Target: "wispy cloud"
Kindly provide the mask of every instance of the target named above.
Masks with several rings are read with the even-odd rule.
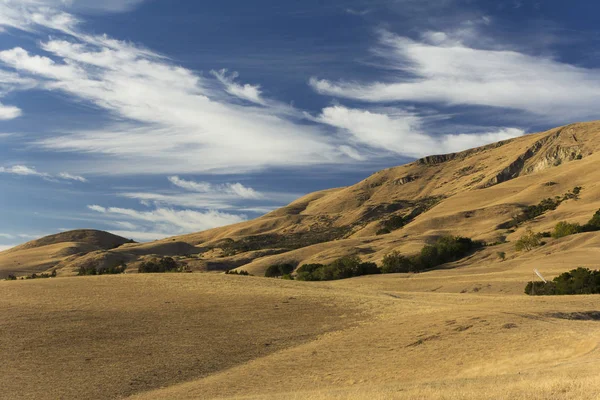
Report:
[[[213,79],[202,77],[171,62],[163,56],[130,44],[103,36],[81,33],[76,25],[53,28],[64,35],[40,44],[43,56],[18,47],[0,52],[0,64],[17,72],[21,78],[35,81],[36,88],[62,92],[106,110],[125,122],[118,124],[111,122],[97,130],[43,139],[36,144],[52,150],[97,154],[111,161],[82,165],[84,172],[114,173],[156,173],[241,172],[273,166],[294,166],[341,162],[347,158],[337,142],[322,127],[307,122],[297,123],[303,113],[264,98],[258,86],[236,82],[237,74],[227,75],[225,71],[214,72]],[[26,13],[15,16],[21,23],[13,25],[26,29],[39,23],[38,19]],[[54,15],[53,10],[42,15],[47,19]],[[241,105],[239,99],[248,100]]]
[[[219,185],[215,185],[205,182],[196,182],[182,179],[177,176],[169,177],[169,181],[176,186],[189,190],[204,193],[219,194],[232,195],[246,199],[259,199],[264,196],[252,188],[244,186],[240,183],[228,183]]]
[[[464,44],[465,35],[475,35],[476,31],[468,30],[452,36],[442,32],[428,32],[418,41],[384,31],[380,33],[379,46],[373,51],[386,61],[387,72],[383,81],[365,83],[342,81],[334,82],[313,77],[309,83],[318,93],[375,103],[385,103],[403,101],[499,107],[520,110],[552,119],[587,118],[596,115],[596,106],[600,100],[600,70],[580,67],[545,57],[532,56],[508,49],[502,49],[500,44],[495,44],[494,48],[478,48]]]
[[[217,78],[224,86],[227,92],[228,93],[238,98],[262,105],[266,105],[266,101],[262,98],[260,86],[258,85],[245,84],[241,85],[234,81],[240,76],[237,72],[234,72],[228,76],[226,68],[219,71],[211,71],[211,74]]]
[[[88,181],[84,177],[64,172],[54,175],[44,172],[40,172],[34,167],[27,166],[23,165],[16,165],[8,167],[0,167],[0,174],[9,174],[21,176],[33,176],[42,178],[46,180],[55,181],[62,180],[67,181],[71,181],[86,182]]]
[[[245,221],[246,217],[242,215],[237,215],[214,211],[201,212],[190,210],[178,210],[167,208],[159,208],[149,211],[140,211],[132,209],[113,207],[105,207],[98,205],[89,205],[88,209],[114,219],[122,225],[124,220],[134,226],[144,228],[137,231],[139,233],[146,233],[146,240],[151,237],[154,238],[165,237],[182,234],[200,231]],[[133,235],[127,235],[128,238]],[[138,235],[137,238],[142,237]]]
[[[464,150],[497,141],[513,138],[526,134],[522,129],[514,128],[500,128],[494,132],[464,134],[428,135],[422,130],[423,118],[415,113],[397,109],[395,113],[378,112],[361,109],[351,109],[341,106],[332,106],[324,109],[321,115],[316,118],[321,122],[338,128],[349,135],[349,140],[358,144],[367,145],[374,149],[382,150],[413,157],[418,157],[429,155],[433,152],[446,153]]]

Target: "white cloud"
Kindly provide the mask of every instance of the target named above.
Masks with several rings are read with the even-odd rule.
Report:
[[[104,207],[97,205],[88,205],[87,208],[93,211],[95,211],[101,213],[106,213],[107,211],[108,210]]]
[[[477,105],[517,109],[553,119],[586,118],[597,115],[597,105],[600,100],[600,70],[574,66],[550,58],[533,56],[510,50],[473,48],[440,32],[425,34],[422,42],[384,32],[380,36],[380,47],[374,51],[386,59],[390,70],[394,71],[384,81],[367,83],[347,82],[335,82],[314,78],[309,82],[318,93],[370,102],[410,101],[428,103],[443,103],[451,105]]]
[[[58,175],[59,178],[67,180],[70,180],[82,182],[87,182],[87,179],[81,176],[77,175],[73,175],[69,173],[63,172]]]
[[[10,167],[0,167],[0,173],[16,175],[23,176],[33,176],[40,177],[46,180],[53,181],[61,181],[59,180],[71,181],[88,182],[84,177],[64,172],[57,175],[56,176],[45,172],[40,172],[34,167],[27,166],[23,165],[15,165]]]
[[[178,210],[167,208],[159,208],[149,211],[140,211],[132,209],[113,207],[104,207],[96,205],[89,205],[88,209],[101,213],[108,218],[114,218],[122,225],[124,217],[130,223],[142,226],[145,230],[138,231],[154,234],[158,233],[164,237],[200,231],[241,222],[246,220],[245,216],[225,213],[212,210],[204,212],[200,212],[191,210]]]
[[[1,103],[0,104],[0,120],[9,120],[17,118],[21,116],[22,114],[22,110],[17,107],[11,106],[6,106]]]
[[[34,54],[21,48],[0,51],[0,63],[17,71],[22,78],[35,80],[37,88],[62,92],[112,113],[122,123],[114,124],[114,119],[104,127],[94,131],[80,132],[40,140],[37,144],[52,150],[100,154],[111,162],[87,163],[77,168],[86,173],[187,173],[206,172],[229,173],[260,169],[270,166],[293,166],[340,162],[348,157],[324,130],[315,124],[297,123],[302,114],[291,108],[263,98],[258,86],[237,84],[233,79],[238,75],[227,76],[224,71],[215,73],[216,79],[203,78],[155,53],[105,36],[93,36],[72,30],[70,41],[53,38],[40,46],[50,56]],[[250,101],[241,105],[232,96]]]
[[[262,105],[266,105],[266,101],[261,96],[260,86],[247,84],[241,85],[236,83],[235,79],[239,77],[239,73],[235,72],[228,76],[226,68],[219,71],[210,71],[225,87],[228,93],[236,97],[255,103]]]
[[[211,193],[215,195],[222,194],[235,196],[246,199],[259,199],[264,196],[252,188],[244,186],[240,183],[229,183],[218,185],[213,185],[207,182],[195,182],[182,179],[177,176],[173,176],[168,179],[174,185],[185,189],[202,193]]]
[[[177,176],[173,176],[168,178],[170,182],[176,186],[189,190],[199,192],[209,192],[213,186],[209,183],[205,182],[198,182],[188,181],[181,179]]]
[[[3,173],[24,176],[32,176],[49,177],[49,175],[45,173],[38,172],[34,167],[30,167],[22,165],[16,165],[11,167],[0,167],[0,173]]]
[[[488,132],[477,134],[456,134],[432,136],[424,133],[422,127],[422,118],[415,114],[404,111],[398,111],[393,114],[381,113],[358,109],[349,109],[342,106],[326,107],[317,119],[321,122],[338,128],[350,135],[350,140],[360,144],[365,144],[376,149],[381,149],[403,155],[414,157],[419,157],[436,153],[447,153],[460,151],[497,141],[517,137],[525,134],[523,130],[515,128],[503,128],[496,132]]]

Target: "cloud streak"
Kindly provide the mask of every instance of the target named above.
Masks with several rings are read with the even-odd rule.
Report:
[[[16,165],[9,167],[0,167],[0,174],[8,174],[20,176],[33,176],[42,178],[46,180],[53,181],[61,180],[68,181],[77,181],[82,183],[87,182],[87,179],[81,176],[73,175],[69,173],[63,172],[57,175],[53,175],[48,173],[38,171],[35,167],[31,167],[23,165]]]
[[[457,39],[440,32],[429,32],[419,41],[414,40],[387,32],[380,32],[379,46],[373,51],[386,61],[386,66],[390,71],[385,81],[367,82],[332,81],[313,77],[309,84],[321,94],[373,103],[388,103],[402,101],[456,105],[485,106],[514,109],[549,118],[587,118],[596,115],[596,105],[600,100],[600,71],[571,65],[549,58],[532,56],[507,49],[491,49],[477,48],[464,44],[462,38]]]

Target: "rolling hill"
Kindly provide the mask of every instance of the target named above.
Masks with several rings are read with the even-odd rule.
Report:
[[[600,161],[600,122],[574,124],[453,154],[430,156],[406,165],[381,171],[350,187],[332,189],[307,195],[282,208],[254,220],[220,228],[143,244],[130,244],[113,249],[100,246],[95,241],[74,239],[69,242],[84,243],[88,248],[68,247],[62,239],[59,248],[41,244],[54,244],[58,239],[51,237],[20,246],[0,255],[1,270],[7,272],[41,272],[49,266],[56,267],[61,275],[69,275],[81,265],[107,265],[124,262],[133,265],[153,255],[172,255],[188,263],[193,270],[218,271],[241,267],[255,274],[262,274],[269,265],[284,262],[296,265],[313,262],[328,262],[345,255],[357,254],[367,261],[380,262],[384,255],[395,249],[409,254],[418,251],[424,244],[443,234],[463,235],[490,243],[515,241],[527,227],[546,232],[560,219],[585,222],[600,206],[597,170],[594,166]],[[565,195],[577,187],[583,188],[577,199],[563,202],[558,208],[512,229],[507,224],[526,207],[537,204],[544,199]],[[26,268],[14,269],[15,263],[9,260],[17,254]],[[71,257],[56,257],[68,253]]]

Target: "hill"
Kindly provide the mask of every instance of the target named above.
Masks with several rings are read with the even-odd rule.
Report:
[[[63,260],[60,264],[59,273],[68,275],[83,262],[87,265],[120,262],[137,263],[153,255],[176,255],[194,270],[209,271],[242,267],[254,274],[262,274],[269,265],[286,262],[295,265],[313,262],[328,262],[345,255],[357,254],[367,261],[381,262],[384,255],[394,250],[409,254],[419,251],[424,244],[443,234],[463,235],[490,243],[514,241],[529,227],[542,232],[548,230],[561,218],[584,223],[600,206],[600,190],[597,185],[600,175],[595,166],[600,160],[600,121],[570,125],[453,154],[430,156],[406,165],[381,171],[350,187],[331,189],[307,195],[282,208],[254,220],[211,230],[139,245],[129,245],[113,250],[102,250]],[[514,216],[545,199],[567,194],[576,187],[584,188],[576,200],[563,202],[555,209],[515,227],[509,226]]]
[[[119,247],[131,241],[122,237],[105,232],[94,230],[74,230],[44,237],[21,245],[0,253],[0,279],[5,277],[9,274],[22,275],[44,272],[55,267],[65,260],[82,257],[92,252],[102,252]]]

